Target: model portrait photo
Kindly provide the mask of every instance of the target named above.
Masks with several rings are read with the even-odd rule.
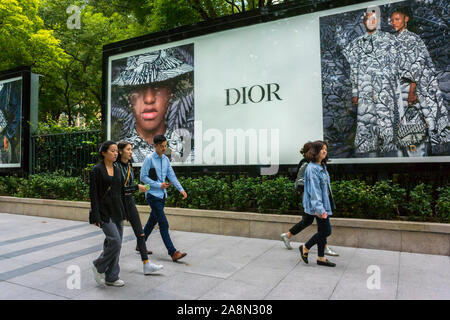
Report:
[[[111,116],[111,139],[115,141],[124,140],[129,141],[133,146],[133,163],[142,163],[146,156],[154,152],[153,138],[158,135],[165,135],[168,147],[166,153],[172,162],[193,163],[194,157],[194,44],[180,46],[147,52],[113,60],[111,64],[111,84],[110,88],[111,100],[110,104]]]
[[[322,92],[324,137],[330,144],[329,153],[332,158],[385,158],[450,156],[450,136],[449,107],[450,97],[449,44],[447,39],[449,28],[441,13],[449,11],[449,1],[435,0],[427,1],[402,1],[328,16],[320,17]]]
[[[21,161],[21,127],[22,123],[21,119],[22,115],[22,79],[15,79],[13,80],[0,81],[0,167],[7,167],[13,165],[20,165]]]

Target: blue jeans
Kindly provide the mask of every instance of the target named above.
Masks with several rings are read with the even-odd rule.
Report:
[[[146,241],[157,223],[158,223],[161,236],[170,256],[173,256],[176,250],[171,240],[169,233],[169,225],[164,212],[165,199],[159,198],[147,193],[146,199],[152,210],[151,211],[150,216],[144,228],[145,240]]]

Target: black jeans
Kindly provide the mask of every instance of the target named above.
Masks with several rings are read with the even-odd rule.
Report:
[[[303,213],[302,220],[291,228],[289,231],[292,235],[295,235],[299,233],[304,229],[311,225],[312,224],[314,220],[314,216],[306,213]],[[325,239],[325,244],[327,243]]]
[[[325,219],[320,218],[316,216],[316,220],[318,228],[318,232],[305,244],[305,246],[309,251],[312,246],[314,246],[316,243],[318,247],[318,256],[320,257],[324,257],[324,251],[326,242],[326,238],[331,235],[331,227],[330,222],[328,217]]]
[[[136,207],[134,199],[132,195],[128,196],[125,196],[125,205],[127,213],[127,217],[131,225],[135,235],[137,239],[137,246],[139,250],[141,257],[142,261],[148,260],[147,248],[146,247],[145,237],[140,218],[139,214]]]

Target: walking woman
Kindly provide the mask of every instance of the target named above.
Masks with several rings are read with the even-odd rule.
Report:
[[[304,229],[311,225],[314,220],[314,216],[306,213],[303,213],[301,221],[293,226],[289,231],[280,235],[283,242],[288,250],[292,249],[291,243],[291,237],[299,233]],[[304,193],[304,174],[308,165],[309,161],[304,157],[309,150],[313,144],[312,142],[307,142],[300,151],[303,156],[302,160],[298,164],[296,172],[298,172],[297,176],[296,187],[299,192]],[[335,252],[325,243],[325,254],[331,256],[339,256],[339,254]]]
[[[130,223],[137,239],[137,245],[136,250],[140,253],[143,264],[143,271],[145,275],[147,275],[163,268],[163,265],[156,265],[150,262],[149,261],[148,254],[152,253],[151,251],[147,251],[145,240],[145,235],[142,226],[139,214],[137,210],[134,198],[133,193],[138,190],[141,192],[147,191],[146,186],[139,184],[134,184],[134,174],[131,162],[132,156],[132,146],[130,142],[124,141],[119,141],[118,146],[119,154],[117,163],[121,173],[124,182],[125,192],[124,201],[126,217],[125,217]]]
[[[93,271],[95,280],[101,285],[106,284],[106,285],[119,287],[124,286],[124,281],[119,278],[120,267],[119,266],[119,258],[122,244],[123,232],[123,219],[125,212],[123,201],[124,191],[122,177],[119,168],[114,164],[118,155],[118,148],[115,142],[111,141],[106,141],[100,146],[99,155],[101,160],[92,170],[90,174],[90,191],[91,209],[89,217],[89,222],[102,229],[106,237],[103,247],[103,251],[99,257],[93,261]]]
[[[317,244],[318,248],[318,253],[317,264],[329,267],[337,266],[324,257],[326,239],[331,233],[331,227],[329,218],[332,214],[332,208],[335,209],[332,193],[329,174],[326,169],[326,164],[328,160],[327,152],[328,146],[326,142],[320,141],[313,142],[305,156],[309,163],[305,172],[303,203],[305,213],[316,218],[318,228],[318,232],[305,244],[299,247],[302,259],[306,263],[308,263],[308,255],[310,248]]]

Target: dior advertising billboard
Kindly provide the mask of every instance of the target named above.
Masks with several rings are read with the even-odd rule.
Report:
[[[147,154],[153,152],[152,140],[155,135],[164,134],[168,140],[168,154],[175,165],[284,165],[297,164],[300,157],[299,150],[306,141],[325,140],[329,145],[329,157],[337,163],[450,162],[450,125],[449,121],[450,81],[448,27],[449,2],[444,0],[418,1],[372,1],[245,26],[137,49],[125,50],[107,57],[106,119],[107,139],[132,141],[134,162],[139,165]]]
[[[16,168],[21,166],[21,139],[22,117],[22,78],[20,77],[4,80],[0,80],[0,168]]]

